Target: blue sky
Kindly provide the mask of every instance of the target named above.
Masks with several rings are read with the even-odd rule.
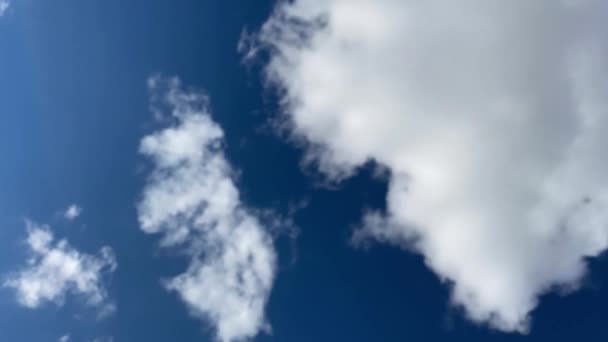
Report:
[[[293,2],[226,0],[71,1],[13,0],[0,17],[0,270],[0,341],[184,341],[570,341],[574,339],[601,341],[608,339],[606,268],[606,202],[608,187],[602,129],[608,125],[604,109],[606,56],[600,1],[571,5],[542,1],[537,4],[489,5],[470,0],[471,7],[387,1],[297,1]],[[65,271],[69,262],[77,263],[77,272]]]

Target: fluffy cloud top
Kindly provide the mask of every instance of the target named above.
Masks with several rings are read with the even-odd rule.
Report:
[[[182,246],[191,259],[189,267],[185,272],[167,281],[165,286],[179,295],[194,315],[212,324],[216,329],[218,339],[225,342],[247,339],[256,335],[260,330],[268,327],[265,318],[264,310],[275,275],[275,253],[272,239],[259,219],[243,206],[239,198],[239,192],[232,179],[231,168],[222,151],[223,130],[210,118],[206,96],[200,92],[183,90],[177,79],[165,80],[153,77],[149,83],[155,100],[168,107],[171,114],[163,118],[172,122],[169,127],[145,137],[141,141],[140,152],[151,159],[154,167],[138,207],[140,225],[143,232],[163,234],[162,245],[167,246]],[[161,117],[162,110],[158,108],[154,111]]]
[[[537,305],[539,295],[556,287],[574,289],[587,271],[584,258],[599,255],[608,244],[608,157],[604,149],[608,144],[607,81],[608,61],[605,17],[608,7],[605,1],[518,1],[327,0],[298,0],[280,4],[259,35],[259,43],[271,53],[266,75],[284,94],[284,111],[295,136],[308,143],[310,160],[334,180],[349,176],[361,165],[373,159],[391,171],[386,213],[369,213],[355,239],[371,238],[416,249],[439,276],[453,285],[453,303],[464,307],[469,318],[506,331],[527,331],[530,311]]]
[[[73,205],[68,206],[64,213],[64,218],[69,221],[72,221],[79,217],[82,212],[82,208],[75,204],[71,204]]]
[[[53,302],[61,306],[67,294],[77,295],[85,298],[87,304],[99,308],[102,314],[108,314],[115,307],[108,300],[107,292],[102,282],[104,274],[113,272],[118,267],[112,251],[109,247],[103,247],[98,256],[83,253],[70,246],[66,240],[55,241],[53,234],[48,226],[35,224],[30,221],[26,222],[28,235],[26,243],[31,253],[26,265],[19,271],[9,276],[4,283],[5,287],[13,288],[16,292],[18,302],[22,305],[29,308],[36,308],[46,302]]]

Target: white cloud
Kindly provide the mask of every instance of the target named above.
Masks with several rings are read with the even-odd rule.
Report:
[[[68,334],[66,334],[62,336],[58,339],[58,342],[68,342],[70,339],[70,335]]]
[[[0,16],[3,16],[9,8],[10,7],[10,3],[9,0],[0,0]]]
[[[64,214],[64,218],[68,220],[68,221],[72,221],[79,217],[82,212],[82,208],[76,204],[72,204],[65,210]]]
[[[19,271],[8,276],[3,285],[16,291],[18,303],[28,308],[36,308],[46,302],[52,302],[58,305],[62,305],[67,294],[77,295],[85,299],[87,304],[98,308],[105,315],[115,307],[109,302],[106,290],[102,283],[103,274],[112,272],[118,267],[111,248],[107,247],[101,248],[99,256],[91,255],[83,253],[70,246],[66,240],[55,241],[53,234],[48,226],[26,221],[28,235],[26,243],[31,253],[26,265]]]
[[[284,92],[284,111],[294,135],[309,145],[309,159],[333,179],[346,178],[371,159],[391,170],[386,213],[369,213],[354,239],[371,238],[413,248],[423,255],[428,266],[453,286],[453,303],[464,307],[469,318],[506,331],[527,331],[530,311],[537,305],[539,295],[557,287],[576,289],[587,269],[584,258],[599,255],[608,245],[608,158],[603,148],[608,145],[608,105],[608,61],[605,17],[608,7],[605,1],[514,1],[330,0],[326,1],[300,0],[281,3],[258,37],[260,45],[272,54],[266,76]]]
[[[191,258],[187,271],[165,282],[167,289],[176,292],[187,305],[194,315],[210,323],[216,328],[217,338],[225,342],[246,339],[255,336],[260,330],[268,328],[265,318],[265,307],[275,275],[275,254],[272,239],[260,220],[244,207],[239,198],[239,192],[232,178],[231,168],[222,151],[223,130],[210,118],[206,96],[200,92],[183,90],[177,79],[166,80],[154,78],[149,81],[153,97],[169,108],[170,114],[166,119],[173,123],[169,127],[145,137],[141,141],[140,152],[153,161],[154,169],[144,190],[142,199],[138,206],[140,226],[145,233],[163,233],[162,246],[183,246]],[[158,108],[153,111],[158,114],[162,110]]]

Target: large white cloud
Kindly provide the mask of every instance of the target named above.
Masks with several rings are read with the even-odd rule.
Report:
[[[26,221],[28,235],[26,243],[31,253],[26,265],[19,271],[8,276],[3,285],[16,291],[18,303],[29,308],[36,308],[46,302],[51,302],[62,305],[67,294],[72,294],[84,298],[87,304],[99,308],[101,315],[106,315],[114,311],[115,306],[108,298],[107,292],[103,283],[104,275],[112,272],[116,269],[117,265],[112,249],[106,246],[102,247],[99,257],[81,252],[71,246],[67,240],[56,241],[49,226],[36,224],[30,221]]]
[[[331,0],[298,0],[280,4],[259,35],[257,47],[271,52],[266,77],[282,91],[287,122],[296,137],[308,143],[310,159],[324,172],[336,180],[350,175],[371,159],[391,170],[386,213],[371,213],[365,217],[363,228],[355,233],[355,239],[371,238],[416,249],[441,278],[453,284],[452,302],[464,307],[469,318],[506,331],[527,331],[530,311],[536,307],[539,295],[556,287],[575,289],[587,269],[583,258],[597,255],[606,249],[608,233],[608,156],[604,150],[608,143],[608,82],[607,27],[604,23],[608,5],[605,1],[519,0],[515,1]]]
[[[275,253],[272,239],[262,221],[241,203],[238,190],[232,178],[232,172],[222,150],[223,131],[210,117],[206,96],[199,92],[182,89],[177,79],[165,80],[153,77],[149,82],[154,99],[162,105],[154,109],[158,117],[171,122],[170,126],[143,138],[140,147],[140,152],[151,159],[154,167],[138,207],[140,226],[145,233],[163,233],[162,245],[167,246],[183,247],[191,258],[187,271],[165,282],[167,288],[178,293],[194,315],[211,323],[216,329],[218,339],[225,342],[241,340],[253,337],[261,330],[269,327],[265,318],[265,307],[275,276]],[[170,115],[163,117],[162,104],[169,107]]]

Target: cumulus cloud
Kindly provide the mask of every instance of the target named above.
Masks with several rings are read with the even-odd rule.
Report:
[[[161,244],[166,247],[181,247],[191,259],[187,271],[165,282],[166,288],[177,293],[194,315],[212,324],[215,328],[218,340],[226,342],[252,338],[261,330],[268,328],[264,312],[275,274],[275,253],[272,239],[262,221],[241,203],[238,190],[232,178],[232,172],[222,150],[223,131],[211,118],[206,97],[202,92],[183,90],[178,79],[165,80],[157,77],[149,81],[153,100],[161,104],[153,107],[157,117],[161,117],[171,122],[169,127],[142,138],[140,152],[152,161],[153,169],[138,207],[140,227],[146,234],[158,233],[164,235]],[[163,115],[162,106],[168,107],[168,115]]]
[[[64,212],[64,218],[69,221],[72,221],[79,217],[82,212],[82,208],[75,204],[71,204],[73,205],[68,206]]]
[[[98,256],[83,253],[74,248],[64,239],[56,241],[49,227],[26,221],[28,237],[25,242],[31,254],[26,264],[21,270],[8,276],[3,285],[16,291],[18,303],[25,307],[34,309],[47,302],[52,302],[58,305],[62,305],[67,294],[75,295],[85,299],[88,305],[98,308],[103,316],[114,310],[114,306],[108,299],[107,292],[103,284],[103,276],[114,271],[117,265],[112,249],[106,246],[102,247]]]
[[[469,318],[501,330],[525,332],[529,326],[529,316],[541,294],[556,288],[575,290],[586,271],[585,257],[597,256],[608,244],[608,157],[603,150],[608,144],[608,105],[608,61],[605,17],[608,7],[605,1],[514,1],[330,0],[326,1],[298,0],[280,4],[260,32],[255,49],[261,48],[271,54],[266,70],[268,80],[281,90],[286,121],[294,136],[307,143],[310,161],[335,181],[351,175],[362,165],[373,160],[391,171],[386,213],[368,213],[354,240],[370,238],[417,250],[440,277],[451,284],[453,304],[463,307]]]
[[[9,0],[0,0],[0,16],[4,15],[10,6],[10,4]]]

